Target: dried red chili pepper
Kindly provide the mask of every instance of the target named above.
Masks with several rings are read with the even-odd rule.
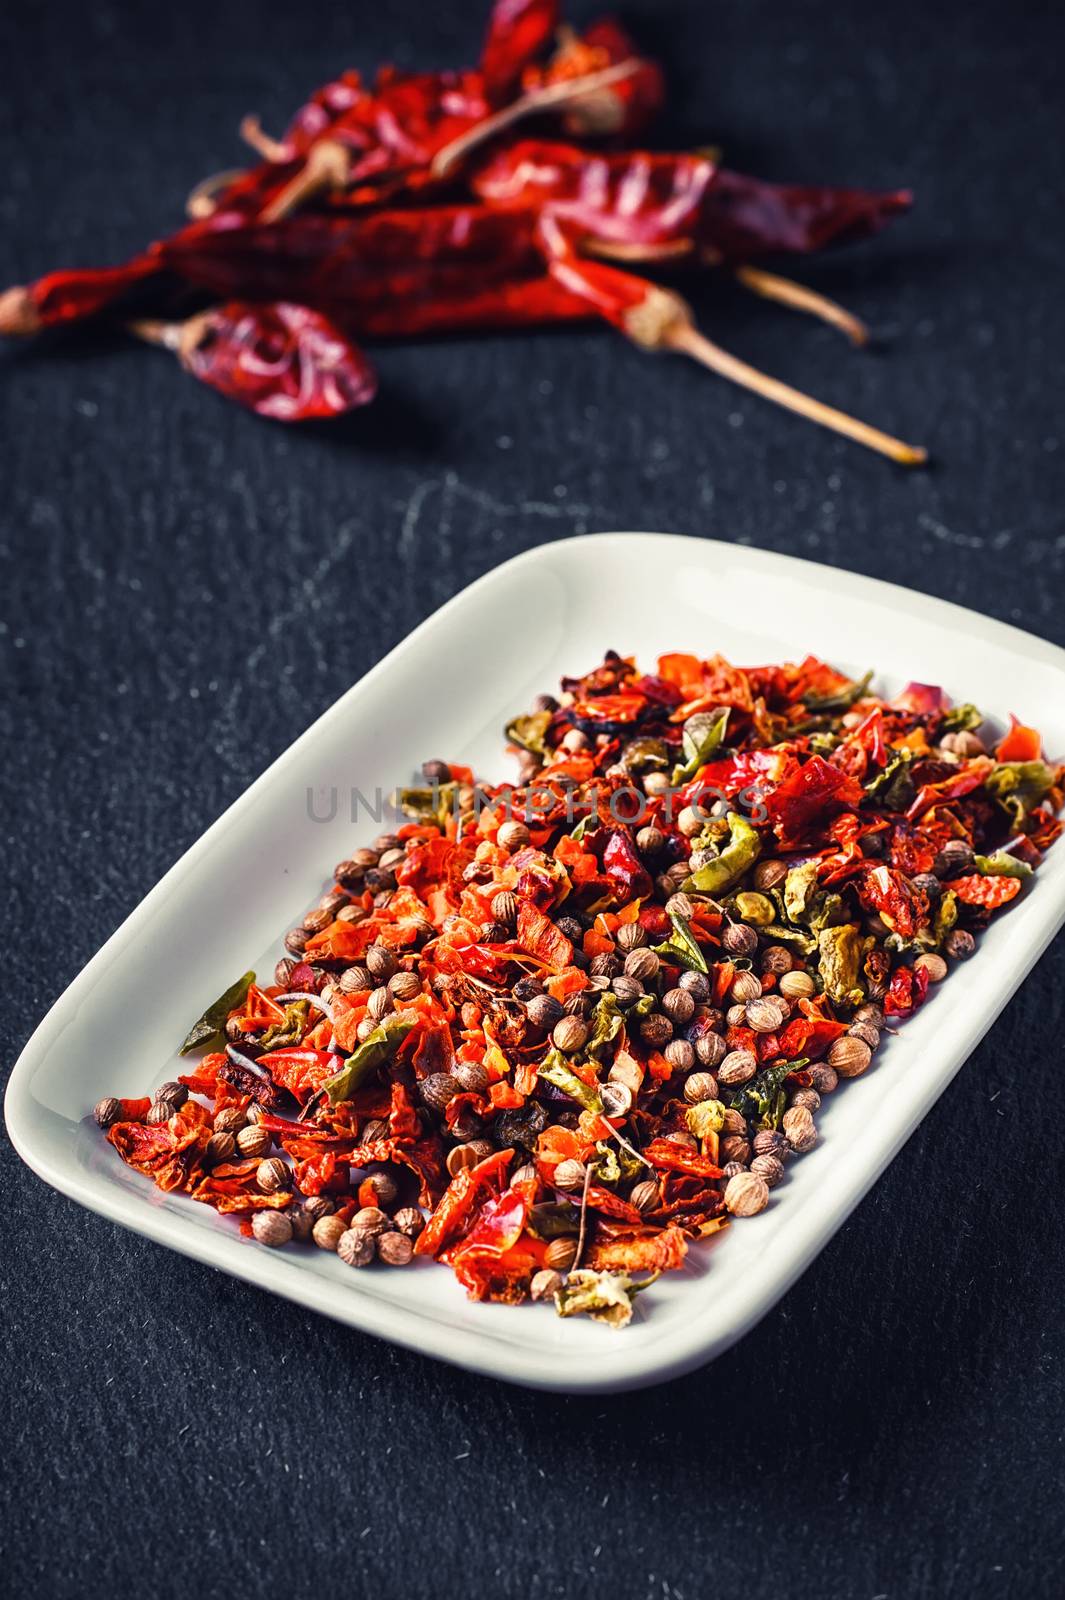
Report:
[[[523,73],[548,44],[558,24],[558,0],[497,0],[492,9],[480,62],[486,97],[493,106],[504,101],[520,83]]]
[[[376,376],[362,352],[337,328],[318,313],[299,305],[281,301],[270,304],[227,302],[177,324],[143,320],[130,325],[139,337],[173,350],[184,369],[204,383],[260,415],[284,422],[334,417],[368,402],[376,391]]]
[[[861,343],[866,330],[838,305],[747,262],[773,251],[810,249],[870,231],[906,203],[907,196],[768,185],[725,172],[696,155],[613,154],[601,160],[574,146],[533,144],[510,154],[502,143],[525,117],[547,114],[577,139],[634,133],[662,101],[662,76],[611,18],[567,36],[544,64],[537,63],[556,18],[551,0],[497,0],[479,68],[409,75],[383,68],[370,87],[350,71],[313,93],[281,140],[270,139],[252,117],[242,131],[263,158],[257,167],[198,185],[191,202],[195,223],[116,270],[58,274],[0,297],[0,331],[19,334],[100,314],[138,318],[137,327],[170,340],[201,379],[261,414],[287,420],[334,415],[370,398],[374,380],[350,336],[407,336],[431,331],[506,327],[600,314],[644,348],[678,350],[732,381],[908,465],[925,454],[757,372],[697,333],[684,301],[641,280],[609,277],[584,258],[728,265],[757,293],[826,318]],[[178,329],[173,310],[182,281],[238,302],[290,302],[301,309],[234,312],[228,305]],[[358,225],[384,208],[407,213],[368,231]],[[446,211],[465,182],[481,202]],[[491,142],[497,153],[478,174],[470,158]],[[300,226],[282,236],[260,230],[287,219]],[[213,356],[193,339],[208,330]],[[306,323],[311,316],[328,318],[331,329]],[[431,201],[415,215],[415,197]]]

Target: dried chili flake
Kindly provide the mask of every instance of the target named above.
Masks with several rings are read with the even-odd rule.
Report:
[[[472,1298],[510,1304],[545,1290],[536,1274],[566,1272],[557,1308],[623,1325],[643,1278],[681,1267],[691,1246],[766,1202],[781,1152],[813,1146],[815,1098],[869,1069],[885,1018],[900,1022],[926,1002],[953,962],[973,953],[976,931],[1025,892],[1058,827],[1064,770],[1045,761],[1040,735],[1017,724],[992,753],[972,733],[983,719],[936,688],[914,683],[892,701],[818,658],[740,669],[718,656],[663,655],[652,674],[612,651],[597,668],[563,682],[563,699],[508,722],[505,738],[524,763],[522,784],[484,785],[481,818],[420,807],[421,819],[350,863],[300,936],[303,990],[257,985],[249,972],[208,1010],[186,1043],[196,1067],[146,1099],[106,1102],[107,1137],[123,1161],[158,1185],[239,1217],[328,1200],[331,1236],[359,1210],[417,1199],[414,1254],[448,1266]],[[265,1168],[226,1142],[252,1116],[281,1152]],[[383,896],[350,888],[386,851],[397,887]],[[624,823],[612,803],[623,788],[644,815]],[[473,788],[470,769],[451,764],[449,784]],[[714,787],[726,805],[696,809]]]

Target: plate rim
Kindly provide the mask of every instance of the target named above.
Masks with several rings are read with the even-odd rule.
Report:
[[[612,1341],[600,1351],[571,1351],[560,1378],[558,1346],[546,1345],[540,1357],[488,1331],[473,1331],[443,1322],[435,1312],[396,1304],[367,1293],[337,1295],[337,1283],[277,1254],[248,1250],[243,1239],[189,1227],[181,1212],[155,1208],[116,1183],[93,1181],[78,1168],[60,1169],[34,1144],[31,1083],[35,1067],[73,1016],[81,1000],[159,906],[173,883],[237,824],[259,794],[294,764],[323,727],[343,716],[351,701],[413,648],[424,633],[508,573],[557,553],[591,546],[657,544],[721,554],[813,579],[836,594],[905,604],[908,615],[925,620],[948,620],[955,630],[978,626],[983,640],[1065,675],[1065,650],[1039,636],[966,607],[891,582],[760,547],[698,536],[635,530],[591,533],[536,544],[487,570],[434,610],[334,701],[265,768],[164,873],[58,997],[30,1035],[11,1070],[4,1096],[5,1123],[18,1156],[46,1183],[93,1212],[183,1254],[358,1329],[478,1373],[540,1389],[572,1393],[619,1392],[665,1381],[710,1361],[738,1340],[784,1296],[858,1205],[971,1054],[982,1035],[1005,1008],[1065,920],[1065,895],[1049,895],[1033,932],[989,1003],[978,1007],[952,1050],[955,1059],[945,1074],[931,1080],[876,1161],[855,1173],[856,1160],[839,1151],[821,1176],[819,1198],[839,1191],[840,1205],[828,1220],[807,1228],[805,1241],[776,1276],[757,1275],[730,1298],[731,1319],[724,1332],[707,1336],[698,1317],[664,1325],[660,1338],[645,1335],[638,1347]],[[434,1349],[426,1351],[425,1327],[436,1330]]]

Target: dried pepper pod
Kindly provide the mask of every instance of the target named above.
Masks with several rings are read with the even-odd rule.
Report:
[[[259,415],[286,422],[334,417],[369,402],[376,390],[376,378],[365,356],[336,326],[309,308],[285,302],[268,303],[227,302],[177,324],[142,321],[130,325],[136,336],[174,351],[186,372]]]
[[[760,373],[700,335],[680,297],[636,277],[611,276],[606,263],[726,271],[757,295],[821,318],[861,345],[867,330],[851,312],[760,263],[772,255],[805,253],[869,234],[909,204],[909,194],[770,184],[725,170],[707,153],[617,150],[619,140],[637,135],[665,98],[661,72],[612,17],[579,32],[557,26],[556,0],[495,0],[478,66],[452,71],[405,73],[384,66],[370,83],[349,70],[312,93],[279,139],[246,116],[240,130],[261,159],[251,168],[206,179],[190,196],[191,223],[117,268],[57,273],[0,296],[0,332],[21,335],[106,315],[174,348],[194,375],[262,415],[285,420],[336,415],[372,397],[373,377],[351,338],[498,328],[602,316],[644,348],[678,350],[731,381],[907,465],[918,464],[926,454]],[[189,285],[227,303],[190,319]],[[517,139],[531,119],[553,137]]]

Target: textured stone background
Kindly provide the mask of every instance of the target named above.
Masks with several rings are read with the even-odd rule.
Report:
[[[104,339],[0,356],[3,808],[5,849],[3,1061],[10,1062],[48,1005],[172,862],[314,716],[439,603],[507,554],[593,528],[666,528],[794,551],[954,599],[1063,643],[1065,452],[1053,348],[1060,352],[1061,18],[1033,0],[1005,9],[986,0],[842,7],[827,0],[641,0],[628,15],[672,69],[675,138],[723,142],[733,164],[775,176],[914,186],[919,208],[880,241],[811,266],[804,275],[869,318],[884,349],[857,356],[834,335],[714,285],[701,306],[705,327],[754,362],[935,449],[936,469],[908,476],[675,362],[643,358],[597,330],[383,349],[380,402],[336,429],[287,433],[236,411],[183,377],[165,356]],[[570,1402],[508,1390],[343,1330],[126,1234],[51,1193],[2,1140],[2,1561],[12,1589],[35,1595],[238,1593],[555,1596],[1031,1597],[1062,1592],[1062,1368],[1061,1041],[1065,954],[1059,943],[871,1195],[782,1305],[717,1365],[656,1393]],[[461,62],[476,52],[480,6],[397,0],[386,6],[13,3],[0,18],[0,281],[119,258],[174,222],[193,181],[240,158],[233,130],[248,108],[276,128],[306,89],[344,64]]]

